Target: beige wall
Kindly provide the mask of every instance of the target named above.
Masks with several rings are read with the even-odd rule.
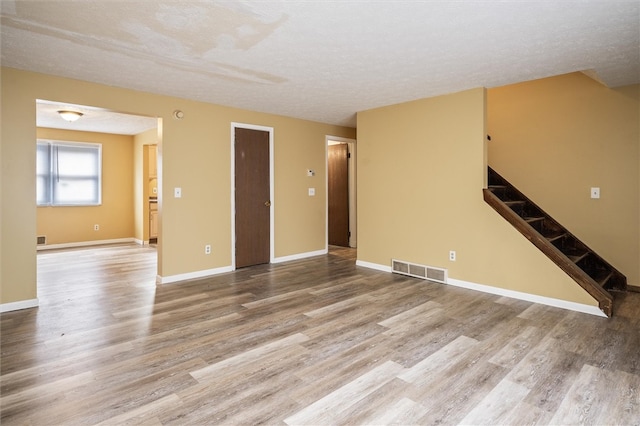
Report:
[[[482,193],[485,177],[485,92],[482,88],[366,111],[358,114],[358,257],[360,261],[389,266],[392,258],[433,266],[448,268],[450,278],[596,306],[594,300],[488,205],[484,202]],[[448,261],[449,250],[457,251],[457,262]]]
[[[133,137],[124,135],[60,130],[59,129],[37,128],[37,138],[45,140],[97,143],[102,145],[102,204],[98,206],[53,207],[49,206],[37,207],[37,235],[46,235],[48,245],[75,242],[83,242],[129,238],[133,237],[134,224],[133,209]],[[94,224],[99,224],[99,231],[94,231]]]
[[[57,244],[111,240],[125,238],[134,238],[139,241],[148,241],[148,187],[147,174],[143,160],[143,149],[147,146],[156,144],[158,140],[158,130],[154,129],[132,136],[99,133],[68,131],[56,129],[37,128],[37,137],[43,139],[65,141],[101,143],[103,152],[103,201],[101,206],[81,207],[37,207],[36,235],[47,235],[47,244]],[[100,224],[100,231],[93,230],[94,224]]]
[[[639,85],[611,90],[580,72],[488,90],[488,132],[493,138],[489,145],[489,164],[584,242],[626,275],[629,284],[640,286],[640,154]],[[601,199],[590,199],[590,187],[600,187]]]
[[[159,149],[161,185],[159,197],[160,221],[159,274],[165,276],[194,273],[231,265],[231,151],[230,147],[231,121],[273,127],[275,138],[275,256],[280,257],[325,249],[325,134],[354,139],[355,129],[329,125],[175,98],[110,87],[92,83],[3,68],[2,73],[2,130],[2,216],[1,220],[2,246],[2,272],[0,304],[36,298],[36,253],[35,160],[35,100],[40,99],[100,107],[120,112],[159,117],[163,122]],[[316,168],[317,196],[309,198],[306,189],[310,185],[305,172],[306,168]],[[184,120],[173,120],[172,112],[178,108],[184,112]],[[172,197],[173,187],[181,187],[183,195],[179,200]],[[212,255],[204,255],[204,244],[212,244]]]

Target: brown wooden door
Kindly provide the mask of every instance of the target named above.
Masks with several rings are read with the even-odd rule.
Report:
[[[270,263],[270,210],[269,133],[265,131],[235,128],[235,242],[236,268],[266,263]]]
[[[328,145],[328,236],[328,244],[347,247],[349,246],[349,195],[348,172],[348,144]]]

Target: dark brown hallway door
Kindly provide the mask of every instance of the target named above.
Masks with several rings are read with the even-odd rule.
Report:
[[[328,145],[328,244],[347,247],[349,246],[349,194],[348,171],[348,144]]]
[[[259,130],[235,128],[235,246],[236,268],[266,263],[270,263],[270,184],[269,161],[269,132]]]

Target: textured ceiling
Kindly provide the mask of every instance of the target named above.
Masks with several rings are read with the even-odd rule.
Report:
[[[36,100],[36,123],[38,127],[107,133],[127,135],[136,135],[153,128],[157,127],[157,118],[126,114],[110,111],[95,107],[71,104],[45,100]],[[67,122],[57,113],[61,110],[70,110],[80,112],[84,115],[75,122]]]
[[[586,69],[610,87],[640,83],[640,1],[256,1],[204,1],[24,0],[1,0],[1,61],[4,66],[85,80],[116,86],[341,125],[355,126],[356,111],[483,86],[493,87]]]

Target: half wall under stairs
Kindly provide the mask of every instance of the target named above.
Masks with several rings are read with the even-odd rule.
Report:
[[[484,200],[491,206],[583,288],[598,302],[599,307],[607,316],[611,318],[613,307],[613,298],[612,291],[624,291],[627,287],[626,277],[576,237],[491,168],[488,169],[488,188],[484,189]]]

